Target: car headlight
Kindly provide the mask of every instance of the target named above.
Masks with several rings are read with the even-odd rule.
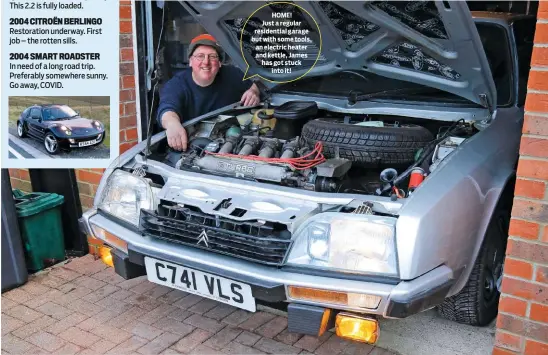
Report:
[[[368,215],[342,215],[338,213],[325,213],[317,216],[312,221],[300,229],[288,258],[287,264],[345,272],[394,276],[398,275],[395,239],[395,220],[380,216]]]
[[[139,224],[140,209],[152,209],[154,199],[152,190],[148,182],[144,179],[133,175],[127,172],[120,170],[116,170],[109,178],[106,185],[99,204],[98,208],[112,215],[122,219],[136,226]]]
[[[97,129],[102,129],[102,124],[98,121],[96,120],[93,122]]]
[[[65,135],[70,136],[72,134],[71,129],[63,125],[62,124],[59,128]]]

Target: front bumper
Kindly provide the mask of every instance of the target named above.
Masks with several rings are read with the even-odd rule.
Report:
[[[73,148],[84,148],[98,145],[103,142],[105,136],[105,132],[98,132],[93,134],[85,136],[78,136],[80,135],[72,136],[65,136],[57,137],[58,141],[62,149]],[[86,142],[92,140],[96,140],[96,143],[80,147],[79,142]]]
[[[257,264],[243,260],[171,243],[144,236],[101,214],[97,214],[96,210],[88,210],[80,220],[80,228],[88,235],[92,235],[90,223],[104,229],[126,241],[128,245],[128,254],[118,251],[114,255],[116,272],[127,278],[135,277],[144,271],[144,255],[197,269],[251,285],[253,296],[259,300],[269,302],[286,302],[317,306],[339,310],[344,310],[376,315],[388,318],[403,318],[433,307],[443,302],[454,281],[452,270],[445,266],[441,266],[411,281],[389,281],[349,278],[345,275],[331,274],[327,276],[320,273],[313,275],[302,272],[294,268],[279,268]],[[296,286],[343,292],[358,293],[379,296],[381,300],[377,308],[373,309],[291,299],[287,292],[287,286]]]

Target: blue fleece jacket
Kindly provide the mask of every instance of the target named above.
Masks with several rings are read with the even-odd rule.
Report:
[[[168,111],[173,111],[178,114],[182,122],[186,121],[227,105],[231,104],[240,100],[243,93],[251,87],[253,83],[251,80],[242,81],[244,74],[236,67],[227,65],[221,67],[213,83],[206,87],[202,87],[196,84],[192,78],[192,69],[188,68],[178,73],[165,84],[160,91],[160,100],[157,115],[157,120],[159,127],[163,129],[161,122],[162,114]]]

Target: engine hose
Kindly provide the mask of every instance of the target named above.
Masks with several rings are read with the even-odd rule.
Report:
[[[258,132],[256,131],[268,130],[272,130],[272,128],[267,126],[265,126],[263,127],[256,128],[243,132],[242,131],[242,135],[247,135],[251,133]]]
[[[281,158],[284,159],[289,159],[293,158],[296,154],[297,149],[298,151],[299,141],[297,140],[293,140],[288,142],[282,147],[282,153]]]
[[[233,148],[233,143],[228,141],[224,143],[219,152],[222,153],[231,153]]]
[[[266,146],[260,150],[259,155],[260,157],[269,158],[273,157],[275,153],[275,151],[273,147],[269,146]]]
[[[295,155],[295,150],[293,147],[289,147],[284,150],[282,156],[281,154],[281,159],[290,159],[294,157]]]
[[[256,150],[260,142],[256,139],[247,139],[243,147],[237,155],[246,156],[253,154]]]
[[[267,141],[259,152],[259,157],[269,158],[273,157],[277,151],[279,147],[279,142],[275,139],[271,141]]]
[[[238,138],[236,137],[228,137],[226,140],[226,141],[221,148],[219,152],[220,153],[228,154],[232,152],[233,148],[238,142]]]

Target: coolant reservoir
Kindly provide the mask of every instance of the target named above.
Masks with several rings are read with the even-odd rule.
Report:
[[[276,122],[276,120],[273,116],[274,112],[274,109],[260,109],[255,112],[255,113],[252,120],[252,123],[259,126],[260,127],[269,127],[273,130],[275,126]]]
[[[253,118],[253,114],[251,113],[245,113],[243,114],[237,115],[236,117],[238,121],[238,122],[242,128],[245,127],[249,126]]]

